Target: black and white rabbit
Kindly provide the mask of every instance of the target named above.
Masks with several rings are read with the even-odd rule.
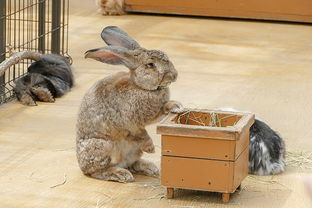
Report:
[[[28,74],[25,76],[15,81],[14,91],[16,94],[18,100],[23,104],[32,106],[37,105],[36,101],[50,102],[54,102],[56,97],[60,97],[69,91],[72,86],[73,86],[74,82],[72,71],[68,58],[59,55],[53,54],[47,54],[42,56],[41,60],[33,62],[28,68]]]
[[[285,169],[285,144],[281,136],[275,131],[269,127],[266,123],[262,121],[258,118],[256,118],[254,124],[251,126],[250,131],[249,157],[249,173],[257,175],[269,175],[282,173]],[[237,110],[230,108],[220,108],[217,110],[226,111],[234,111],[238,112]]]

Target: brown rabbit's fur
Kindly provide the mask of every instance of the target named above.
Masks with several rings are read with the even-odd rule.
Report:
[[[99,7],[98,12],[102,14],[103,15],[120,15],[124,14],[123,6],[124,2],[124,0],[96,0],[96,5]]]
[[[159,174],[158,168],[152,163],[141,159],[143,152],[151,153],[155,152],[154,146],[152,140],[145,129],[146,125],[154,122],[167,112],[172,111],[177,111],[182,108],[180,104],[174,101],[169,101],[169,89],[166,87],[177,78],[177,73],[172,64],[163,52],[154,50],[147,50],[136,46],[136,49],[127,51],[127,61],[132,60],[131,64],[127,64],[131,72],[120,72],[105,78],[99,81],[87,92],[82,101],[78,117],[77,128],[77,156],[80,167],[84,174],[101,179],[123,182],[135,180],[130,172],[140,173],[153,176]],[[111,58],[121,54],[117,53],[114,47],[107,47],[88,51],[87,56],[104,62],[111,63]],[[143,63],[149,63],[152,59],[155,64],[155,68],[151,69],[145,68]],[[111,49],[114,53],[107,55]],[[104,54],[104,60],[99,58]],[[114,26],[111,31],[117,30]]]

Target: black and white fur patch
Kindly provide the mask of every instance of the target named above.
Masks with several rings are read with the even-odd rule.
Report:
[[[259,175],[264,175],[277,174],[283,172],[285,169],[285,145],[283,140],[278,134],[278,133],[271,129],[267,124],[260,120],[256,119],[254,124],[250,127],[249,162],[249,173]]]
[[[262,121],[258,118],[256,118],[254,124],[251,126],[250,131],[249,157],[249,173],[257,175],[268,175],[282,173],[285,169],[285,144],[283,140],[279,134],[269,127],[266,123]],[[240,112],[236,110],[231,108],[220,108],[217,110],[227,111]]]

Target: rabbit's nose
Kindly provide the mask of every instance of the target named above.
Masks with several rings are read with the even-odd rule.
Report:
[[[177,73],[175,73],[169,72],[165,74],[164,79],[165,80],[172,82],[176,81],[177,77]]]
[[[168,79],[172,81],[172,82],[176,81],[177,77],[177,73],[175,72],[169,72],[168,74],[167,72]]]
[[[178,74],[177,73],[173,73],[172,78],[173,76],[173,81],[176,81],[177,79]]]

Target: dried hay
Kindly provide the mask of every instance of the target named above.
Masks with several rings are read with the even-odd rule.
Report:
[[[222,127],[222,120],[232,117],[237,116],[235,115],[230,115],[220,118],[219,113],[214,112],[210,112],[209,115],[209,120],[203,118],[204,116],[208,114],[209,113],[203,113],[198,116],[197,117],[194,113],[194,111],[187,111],[178,115],[177,118],[177,123],[180,124],[188,124],[190,120],[191,121],[195,123],[195,124],[201,126],[218,127]],[[182,118],[183,120],[185,117],[185,122],[182,122]],[[233,125],[234,125],[237,123],[235,122]]]
[[[286,152],[286,166],[292,167],[296,167],[302,169],[312,169],[312,152]],[[274,176],[272,176],[268,178],[268,176],[258,176],[250,175],[247,177],[255,182],[263,184],[269,184],[267,185],[274,184],[278,184],[284,186],[286,186],[274,179]]]
[[[286,154],[286,166],[293,167],[298,167],[301,169],[312,169],[312,152],[308,151],[304,152],[291,152],[287,151]]]
[[[63,182],[60,183],[50,187],[50,188],[54,188],[65,184],[67,181],[67,176],[65,173],[64,176]]]
[[[274,176],[272,176],[268,179],[263,179],[263,177],[268,177],[266,176],[260,176],[248,175],[248,178],[255,182],[263,184],[269,184],[267,185],[274,184],[280,184],[276,179],[275,181]]]
[[[133,200],[149,200],[156,199],[160,200],[167,197],[166,196],[166,195],[162,193],[159,193],[159,194],[152,196],[144,198],[137,198]]]

